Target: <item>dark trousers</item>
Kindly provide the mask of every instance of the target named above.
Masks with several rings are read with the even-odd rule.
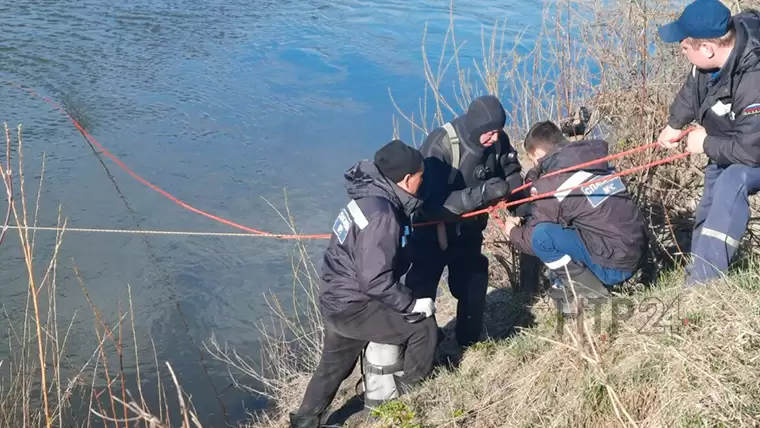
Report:
[[[705,168],[704,194],[697,208],[691,248],[693,261],[687,269],[687,285],[708,281],[719,277],[726,272],[731,261],[746,230],[750,215],[749,196],[760,191],[760,167],[750,167],[738,164],[725,167],[711,164]]]
[[[444,252],[437,246],[437,242],[415,252],[413,263],[405,279],[406,286],[412,289],[415,298],[429,297],[435,300],[438,286],[444,267],[448,266],[448,282],[451,293],[457,299],[456,338],[460,346],[468,346],[479,340],[481,335],[488,283],[488,273],[489,263],[487,257],[480,252],[483,240],[482,235],[472,235],[464,239],[450,239],[448,248]]]
[[[323,349],[319,364],[308,385],[301,405],[296,414],[303,416],[321,416],[333,400],[341,384],[352,372],[364,347],[370,342],[398,345],[406,345],[403,368],[404,374],[401,380],[405,386],[414,384],[425,378],[432,372],[437,342],[437,325],[434,317],[429,317],[417,323],[411,323],[404,319],[402,314],[373,301],[363,304],[356,304],[340,313],[330,314],[323,311],[325,326]]]
[[[571,261],[584,265],[606,286],[612,286],[624,282],[632,276],[633,272],[622,271],[601,266],[593,261],[590,254],[578,232],[574,229],[566,228],[556,223],[540,223],[535,226],[532,236],[531,244],[535,253],[547,266],[552,271],[560,271]]]

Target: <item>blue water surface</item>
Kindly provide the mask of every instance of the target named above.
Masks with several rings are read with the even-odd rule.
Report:
[[[266,200],[283,209],[285,195],[300,231],[327,233],[338,209],[346,201],[342,173],[358,159],[367,158],[392,137],[394,109],[388,91],[407,114],[418,110],[425,83],[421,44],[426,25],[428,53],[435,72],[451,14],[449,1],[310,0],[306,1],[179,0],[82,1],[64,0],[53,2],[0,2],[3,27],[0,49],[1,78],[29,87],[65,106],[94,137],[141,176],[196,207],[246,225],[275,232],[290,231]],[[127,286],[131,288],[141,362],[150,362],[143,376],[145,391],[155,390],[152,338],[166,382],[164,361],[170,361],[199,412],[215,423],[223,421],[214,392],[198,357],[200,347],[215,387],[233,420],[265,405],[265,401],[231,387],[225,367],[202,350],[212,333],[256,361],[259,352],[257,323],[270,318],[264,294],[271,291],[287,300],[292,291],[291,243],[268,239],[107,234],[66,232],[58,263],[58,315],[64,327],[74,317],[67,350],[73,368],[85,363],[95,349],[94,319],[73,271],[74,263],[103,318],[114,324],[127,305]],[[190,212],[142,185],[92,149],[66,118],[42,101],[10,86],[0,85],[0,118],[12,127],[23,123],[28,190],[32,204],[44,154],[46,163],[39,224],[55,225],[59,208],[71,227],[183,230],[228,232],[237,230]],[[461,52],[460,62],[467,69],[482,58],[481,31],[489,38],[493,23],[506,21],[505,48],[517,33],[541,23],[540,0],[476,0],[454,4],[457,43],[467,42]],[[26,283],[16,236],[0,245],[1,301],[12,318],[24,312]],[[55,233],[38,232],[38,269],[43,271],[53,249]],[[309,243],[313,260],[319,264],[325,241]],[[411,143],[410,126],[400,119],[402,138]],[[126,356],[127,374],[134,374],[134,358]],[[445,91],[451,95],[452,73],[444,82]],[[532,36],[529,31],[522,39],[529,46]]]

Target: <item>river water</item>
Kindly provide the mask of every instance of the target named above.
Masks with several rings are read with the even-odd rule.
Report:
[[[306,2],[259,0],[134,0],[119,2],[100,0],[61,0],[54,2],[0,2],[0,79],[27,86],[63,105],[101,143],[144,178],[197,207],[248,226],[284,233],[288,228],[263,198],[282,208],[284,188],[299,229],[313,233],[328,233],[334,216],[346,199],[341,174],[357,159],[369,157],[392,136],[393,107],[388,89],[405,112],[416,111],[424,86],[421,44],[426,22],[431,59],[437,62],[449,18],[449,1],[310,0]],[[94,320],[72,266],[76,264],[90,297],[105,319],[114,322],[126,305],[127,285],[131,286],[141,361],[152,361],[152,337],[159,361],[170,361],[201,414],[219,424],[219,407],[199,360],[198,347],[212,335],[256,359],[259,350],[256,323],[269,316],[263,295],[270,291],[287,298],[292,291],[291,244],[273,239],[126,235],[69,232],[65,236],[58,264],[58,316],[63,326],[74,317],[66,351],[72,367],[85,362],[95,349]],[[39,211],[41,225],[55,225],[59,204],[69,227],[185,230],[233,232],[237,230],[183,209],[134,180],[109,159],[99,157],[64,116],[39,99],[9,85],[0,85],[0,120],[24,127],[28,193],[33,198],[44,152],[45,178]],[[507,20],[506,48],[515,33],[541,21],[540,0],[475,0],[454,6],[458,42],[468,41],[460,59],[467,68],[481,55],[481,30],[488,35],[495,20]],[[11,319],[20,316],[26,302],[26,282],[14,231],[0,247],[0,300]],[[233,421],[262,406],[263,401],[230,387],[226,369],[204,353],[211,376]],[[43,272],[54,241],[54,232],[37,233],[38,271]],[[325,241],[310,243],[311,254],[318,264]],[[409,139],[409,127],[402,122],[402,137]],[[146,390],[156,384],[146,379]]]

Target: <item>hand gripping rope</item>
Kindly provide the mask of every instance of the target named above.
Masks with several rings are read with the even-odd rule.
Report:
[[[179,231],[111,229],[77,228],[66,227],[64,230],[86,232],[128,233],[139,233],[173,235],[234,236],[249,236],[264,237],[287,240],[330,239],[331,234],[280,234],[272,233],[246,226],[230,220],[211,214],[195,207],[181,200],[143,178],[132,170],[102,145],[84,129],[82,125],[54,101],[23,85],[4,79],[0,79],[5,84],[23,90],[29,94],[41,99],[64,115],[89,142],[136,180],[187,210],[243,231],[246,233],[187,232]],[[687,157],[691,153],[683,152],[663,159],[632,168],[585,183],[562,191],[568,191],[599,182],[630,174]],[[510,202],[501,202],[491,207],[478,210],[461,215],[460,218],[467,218],[483,214],[492,214],[496,211],[540,199],[552,196],[560,190],[557,190]],[[581,169],[588,166],[622,157],[658,146],[657,142],[649,144],[578,165],[553,172],[540,178],[543,178],[570,171]],[[514,194],[529,187],[533,183],[526,183],[510,192]],[[419,223],[412,225],[418,227],[443,223],[439,221]],[[28,229],[51,230],[62,230],[57,227],[28,227]],[[682,138],[692,130],[688,129],[680,134],[676,141]],[[21,228],[17,225],[8,228]],[[502,221],[494,216],[495,220]]]

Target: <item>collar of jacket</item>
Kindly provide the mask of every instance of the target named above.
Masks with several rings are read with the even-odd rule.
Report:
[[[362,160],[351,167],[344,173],[345,185],[349,197],[353,199],[359,199],[365,197],[375,196],[384,198],[390,201],[396,208],[404,211],[408,217],[422,204],[420,200],[403,190],[396,184],[382,175],[374,163],[369,160]]]
[[[415,211],[421,206],[422,202],[420,199],[410,194],[396,184],[391,182],[390,180],[387,180],[392,187],[397,198],[398,198],[405,213],[410,218]]]
[[[715,79],[715,84],[719,83],[726,79],[732,80],[737,75],[760,68],[759,66],[760,62],[760,13],[754,10],[748,10],[748,11],[735,15],[732,19],[736,32],[735,45],[724,66],[716,72],[718,73]]]
[[[540,167],[539,176],[558,170],[573,167],[588,162],[605,157],[609,154],[608,145],[605,140],[597,139],[590,139],[571,142],[566,140],[558,144],[540,161],[539,166]],[[583,168],[582,170],[590,172],[605,172],[609,170],[609,164],[606,160]]]

